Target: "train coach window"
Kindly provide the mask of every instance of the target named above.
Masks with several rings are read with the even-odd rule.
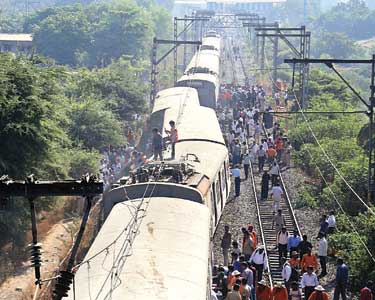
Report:
[[[221,211],[223,210],[224,206],[224,199],[225,183],[223,181],[223,170],[219,172],[219,181],[218,188],[219,186],[220,199]]]
[[[219,175],[218,177],[219,181],[218,179],[215,184],[216,186],[215,190],[216,194],[217,207],[219,208],[220,206],[220,211],[222,210],[223,206],[223,202],[221,189],[220,182],[220,174],[217,175]]]
[[[229,169],[229,164],[227,160],[225,161],[224,162],[224,170],[225,178],[226,192],[226,196],[228,199],[229,193],[228,183]]]
[[[214,223],[215,227],[218,221],[218,217],[217,210],[216,199],[215,186],[216,185],[212,184],[211,195],[211,200],[212,206],[214,217]]]

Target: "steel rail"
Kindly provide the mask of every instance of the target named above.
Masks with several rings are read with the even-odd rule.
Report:
[[[292,205],[291,202],[289,194],[286,188],[285,182],[283,178],[279,164],[277,162],[277,164],[279,167],[279,176],[282,187],[285,193],[285,197],[287,205],[292,216],[294,226],[298,231],[299,236],[303,237],[302,236],[302,233],[298,224],[297,218],[296,218],[294,210]],[[263,122],[262,123],[263,134],[264,133],[266,137],[267,135],[267,131]]]
[[[257,194],[256,186],[254,176],[253,169],[253,165],[251,161],[250,162],[250,173],[253,190],[253,192],[256,204],[257,214],[261,238],[265,253],[265,256],[267,264],[267,275],[271,288],[273,288],[273,283],[270,268],[269,258],[266,240],[263,228],[263,224],[261,218],[260,210],[260,206]]]

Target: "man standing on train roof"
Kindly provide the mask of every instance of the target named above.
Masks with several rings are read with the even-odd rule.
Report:
[[[224,266],[228,266],[229,252],[230,246],[231,248],[232,237],[231,233],[229,231],[229,226],[227,225],[225,225],[224,229],[225,231],[221,241],[221,246],[223,253]]]
[[[154,161],[158,159],[158,156],[162,162],[163,158],[162,152],[163,144],[163,139],[161,134],[160,133],[158,128],[153,128],[152,133],[153,133],[152,142],[152,149],[154,157]]]
[[[235,186],[235,196],[236,198],[240,196],[240,190],[241,180],[240,175],[241,177],[241,172],[238,164],[237,163],[231,171],[233,178],[234,176]]]
[[[171,159],[175,159],[175,144],[177,143],[178,139],[178,131],[173,120],[172,119],[169,123],[170,126],[170,130],[165,129],[165,131],[169,136],[169,138],[171,142],[172,151],[171,154]]]

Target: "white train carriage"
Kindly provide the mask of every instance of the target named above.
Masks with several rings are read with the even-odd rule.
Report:
[[[220,85],[219,77],[215,75],[203,73],[195,73],[193,74],[185,75],[180,78],[177,82],[177,86],[191,87],[197,89],[199,97],[200,105],[214,109],[216,108],[216,104],[218,100],[219,95]]]
[[[210,240],[209,223],[210,213],[207,207],[198,203],[177,198],[163,197],[145,198],[140,206],[142,199],[136,199],[115,205],[84,259],[94,258],[81,266],[75,276],[75,298],[71,289],[68,299],[89,300],[93,299],[100,300],[108,299],[115,300],[165,300],[169,299],[190,300],[209,299],[210,276],[208,267],[210,259]],[[133,215],[137,206],[144,210],[144,217],[139,220],[137,224],[133,223]],[[130,250],[126,241],[130,230],[134,230],[135,238]],[[126,231],[125,229],[130,223],[135,225]]]
[[[212,50],[204,50],[196,52],[192,59],[185,70],[184,74],[189,75],[189,74],[200,73],[210,74],[218,76],[220,75],[220,56],[218,51]]]
[[[137,173],[136,182],[132,181],[109,192],[104,199],[107,217],[104,224],[85,258],[90,261],[81,265],[75,276],[75,296],[71,290],[68,299],[127,300],[171,299],[188,300],[210,300],[211,240],[228,197],[230,188],[228,153],[214,110],[199,105],[197,90],[190,88],[177,87],[165,90],[157,95],[150,122],[161,129],[165,128],[170,120],[175,120],[179,133],[179,140],[176,144],[176,159],[172,161],[151,162]],[[125,250],[129,240],[127,233],[134,237],[130,251]],[[140,215],[134,227],[135,208],[139,208]],[[153,170],[151,176],[148,170]]]
[[[150,130],[155,127],[164,132],[164,128],[169,128],[169,120],[175,120],[178,131],[179,139],[175,146],[176,156],[176,161],[164,161],[164,165],[170,165],[182,163],[188,164],[194,170],[194,174],[179,184],[163,181],[154,186],[152,191],[154,196],[180,198],[192,201],[203,202],[212,212],[212,222],[211,229],[213,233],[226,203],[230,189],[229,158],[228,153],[216,115],[215,111],[209,108],[200,106],[196,89],[177,87],[164,90],[158,93],[150,120]],[[105,211],[107,215],[116,203],[124,201],[124,189],[120,187],[112,190],[104,199]],[[150,195],[151,191],[148,187],[148,182],[127,185],[126,192],[130,199],[140,198],[143,194]],[[162,154],[166,158],[170,154],[166,152]]]
[[[218,37],[204,37],[202,40],[202,45],[200,46],[200,50],[211,50],[218,51],[218,53],[220,53],[221,47],[221,39]]]

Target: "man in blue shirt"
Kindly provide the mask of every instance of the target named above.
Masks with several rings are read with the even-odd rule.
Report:
[[[346,290],[348,283],[349,272],[348,267],[344,264],[344,260],[342,258],[338,258],[337,260],[336,279],[336,283],[334,293],[334,299],[332,300],[339,300],[341,294],[342,299],[344,300],[348,299],[346,297]]]
[[[293,251],[297,251],[298,253],[298,246],[302,239],[299,235],[297,230],[294,230],[293,235],[288,237],[288,243],[287,247],[289,252],[290,252],[290,257],[292,257],[292,253]]]

